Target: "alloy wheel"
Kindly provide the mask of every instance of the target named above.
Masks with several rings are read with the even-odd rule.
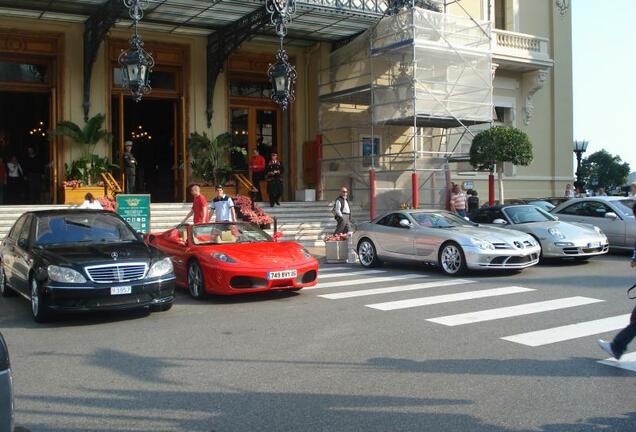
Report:
[[[458,247],[454,245],[448,245],[444,247],[441,256],[441,264],[444,271],[449,274],[454,274],[460,271],[462,267],[462,256],[460,251]]]
[[[358,252],[360,263],[364,266],[370,266],[373,262],[375,257],[375,253],[373,245],[369,241],[365,240],[359,245]]]
[[[200,268],[197,263],[193,263],[189,265],[188,280],[188,285],[191,296],[195,298],[200,298],[202,291],[202,277]]]

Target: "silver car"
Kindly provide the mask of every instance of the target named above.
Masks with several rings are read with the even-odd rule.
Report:
[[[383,260],[405,260],[438,264],[447,275],[459,275],[467,269],[522,269],[539,263],[540,247],[534,238],[524,233],[491,227],[481,227],[448,211],[430,210],[401,210],[388,213],[369,222],[358,225],[353,237],[361,265],[367,267],[379,266]]]
[[[8,348],[2,335],[0,332],[0,432],[12,432],[14,429],[14,411],[12,383],[12,376],[10,366]]]
[[[636,220],[633,213],[634,199],[622,197],[589,197],[569,200],[561,204],[550,212],[561,220],[591,224],[600,228],[606,235],[612,248],[632,250],[636,241]]]
[[[471,215],[473,221],[482,224],[493,224],[515,230],[524,232],[531,235],[540,242],[543,258],[574,258],[581,261],[586,260],[593,256],[607,253],[609,248],[607,236],[598,228],[592,225],[559,221],[556,217],[533,205],[506,205],[481,208]]]

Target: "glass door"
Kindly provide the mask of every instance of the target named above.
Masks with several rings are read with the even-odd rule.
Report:
[[[271,110],[255,109],[256,125],[256,129],[255,133],[256,137],[256,148],[266,161],[269,161],[272,152],[278,152],[278,132],[277,111]]]
[[[254,132],[250,130],[250,110],[246,108],[232,108],[230,115],[230,131],[232,138],[232,146],[242,149],[239,151],[232,151],[230,155],[230,162],[233,172],[238,173],[247,173],[248,169],[248,165],[247,161],[250,154],[250,149],[254,145],[249,141],[254,140]]]

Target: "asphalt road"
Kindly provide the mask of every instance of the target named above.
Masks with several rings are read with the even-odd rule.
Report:
[[[530,340],[525,333],[629,314],[635,302],[626,299],[625,291],[636,279],[636,271],[630,269],[627,256],[609,255],[584,264],[564,263],[541,265],[520,273],[497,274],[470,273],[459,283],[431,268],[386,266],[381,273],[346,275],[347,271],[324,264],[322,288],[285,293],[194,301],[182,292],[171,311],[149,315],[143,313],[65,317],[46,325],[37,325],[30,319],[28,302],[20,298],[0,299],[0,328],[8,341],[14,367],[18,425],[32,431],[218,431],[384,431],[549,432],[636,431],[636,372],[597,362],[607,357],[596,345],[597,336],[613,336],[615,330],[579,337],[576,326],[534,336],[543,345],[531,346],[500,338],[522,334],[520,340]],[[622,366],[636,368],[636,358]],[[332,293],[349,298],[318,297]],[[550,337],[570,339],[546,343]]]

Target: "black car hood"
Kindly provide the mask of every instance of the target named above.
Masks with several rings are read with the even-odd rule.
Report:
[[[71,265],[85,265],[95,263],[131,261],[131,260],[146,261],[163,256],[160,252],[154,248],[148,246],[142,242],[134,242],[130,243],[105,243],[83,244],[52,246],[36,248],[41,257],[52,264]]]

